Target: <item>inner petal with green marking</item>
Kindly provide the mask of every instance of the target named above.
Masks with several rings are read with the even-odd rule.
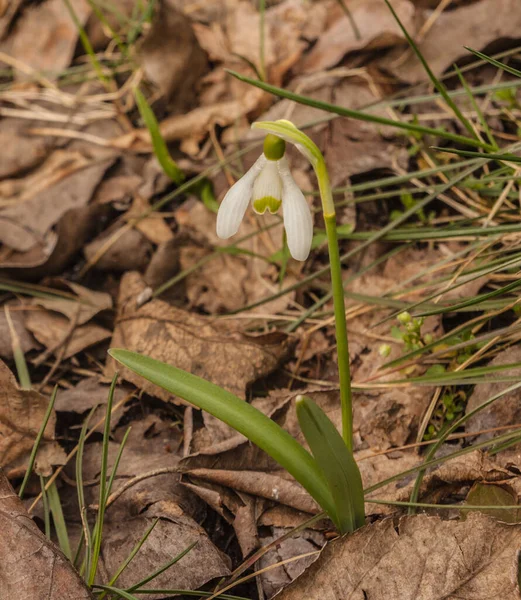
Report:
[[[263,214],[267,211],[273,214],[277,212],[281,205],[282,201],[282,181],[279,173],[277,161],[268,160],[255,180],[253,187],[252,203],[254,211],[259,214]]]
[[[276,214],[281,205],[281,200],[272,196],[267,196],[253,200],[253,207],[254,211],[258,214],[264,214],[268,210],[272,214]]]

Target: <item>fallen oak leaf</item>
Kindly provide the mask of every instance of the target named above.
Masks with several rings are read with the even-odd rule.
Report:
[[[138,273],[132,272],[124,275],[121,281],[116,326],[112,342],[112,347],[121,347],[156,358],[204,378],[244,398],[247,385],[273,371],[287,352],[288,345],[286,336],[249,337],[242,334],[230,321],[222,322],[185,311],[170,305],[164,301],[155,299],[136,309],[136,299],[147,286]],[[117,367],[123,377],[146,392],[167,401],[172,400],[172,395],[147,382],[127,369]],[[116,364],[111,358],[107,364],[106,375],[112,376]]]
[[[22,600],[33,600],[37,599],[56,600],[92,600],[93,597],[74,568],[61,552],[38,528],[28,515],[22,503],[10,485],[4,473],[0,469],[0,528],[2,532],[0,539],[0,580],[1,584],[0,599],[15,598]]]
[[[32,448],[37,434],[41,426],[49,402],[47,398],[35,391],[19,389],[14,376],[7,366],[0,360],[0,468],[7,469],[20,461],[27,458]],[[50,418],[44,434],[44,439],[51,440],[53,437],[56,418],[54,412]]]
[[[476,600],[485,598],[501,598],[505,600],[519,600],[519,588],[517,580],[518,554],[521,543],[521,526],[500,523],[489,517],[475,512],[464,521],[443,521],[439,518],[422,515],[401,517],[396,528],[393,519],[386,519],[358,530],[353,534],[338,539],[328,544],[311,567],[278,595],[277,600],[365,600],[385,600],[409,598],[417,600]]]

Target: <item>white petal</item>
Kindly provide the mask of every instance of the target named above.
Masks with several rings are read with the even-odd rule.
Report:
[[[217,235],[222,239],[227,239],[235,234],[238,230],[252,196],[253,185],[257,176],[264,166],[267,160],[262,154],[244,176],[237,181],[229,190],[226,194],[218,210],[216,229]]]
[[[310,209],[303,194],[295,182],[289,170],[286,159],[284,156],[278,163],[279,172],[283,183],[283,212],[284,224],[287,236],[287,241],[290,252],[294,259],[302,261],[306,260],[310,251],[313,233],[313,222]]]
[[[253,208],[258,214],[262,214],[268,209],[272,214],[276,213],[282,201],[282,181],[278,170],[277,161],[268,160],[255,180],[253,187],[253,193],[252,197],[253,203]]]

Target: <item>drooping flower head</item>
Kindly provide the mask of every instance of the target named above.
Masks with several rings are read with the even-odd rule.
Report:
[[[292,177],[285,155],[285,140],[270,133],[265,138],[263,152],[247,173],[232,186],[225,196],[219,208],[217,219],[217,236],[226,240],[237,232],[250,202],[256,214],[263,214],[267,211],[275,215],[281,206],[289,251],[296,260],[305,261],[309,255],[313,232],[313,223],[310,210],[303,194]]]

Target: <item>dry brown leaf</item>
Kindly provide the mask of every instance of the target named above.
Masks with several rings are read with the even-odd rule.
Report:
[[[124,572],[118,581],[122,588],[131,586],[183,551],[193,542],[197,542],[196,547],[178,563],[149,584],[147,588],[175,588],[196,589],[211,579],[229,575],[229,560],[212,543],[197,521],[205,517],[204,504],[180,483],[180,474],[176,472],[182,441],[182,433],[176,425],[153,414],[141,420],[134,420],[115,477],[112,492],[120,495],[110,503],[105,514],[100,572],[100,579],[107,581],[118,569],[155,519],[159,520],[154,530],[133,561],[131,567]],[[99,496],[99,481],[102,449],[102,443],[90,443],[85,448],[83,466],[84,481],[96,483],[85,487],[85,498],[88,505],[97,504]],[[112,470],[119,451],[119,443],[110,442],[108,449],[108,470]],[[73,500],[66,503],[69,518],[77,520],[77,502]],[[114,438],[120,442],[127,425],[114,431]],[[142,478],[125,490],[120,489],[136,477]],[[74,465],[69,464],[66,468],[70,477],[74,477]],[[70,499],[76,495],[72,487],[69,493]],[[153,599],[164,596],[152,594]],[[170,472],[164,472],[165,468],[171,468]],[[162,469],[161,475],[155,472]]]
[[[154,521],[158,519],[156,526],[140,549],[139,554],[133,562],[131,568],[125,570],[118,579],[118,586],[129,587],[143,579],[195,543],[195,547],[177,563],[147,584],[147,589],[177,589],[196,590],[212,579],[224,577],[230,574],[229,561],[211,542],[203,528],[190,518],[182,514],[175,502],[165,500],[147,509],[140,515],[127,516],[126,520],[115,522],[107,521],[104,527],[101,561],[105,572],[113,575],[141,540]],[[147,594],[148,599],[165,598],[163,593]]]
[[[57,395],[54,409],[58,412],[73,412],[81,414],[86,412],[95,406],[104,406],[107,402],[109,391],[109,386],[100,382],[97,377],[90,377],[80,381],[76,386],[69,389],[61,390]],[[114,404],[118,403],[126,395],[126,391],[120,386],[117,386],[114,393]],[[96,422],[96,418],[92,417],[92,422]]]
[[[103,208],[98,205],[92,205],[68,211],[59,221],[54,232],[48,232],[49,245],[36,245],[28,252],[15,252],[5,248],[6,252],[0,252],[0,266],[6,269],[6,272],[18,277],[22,274],[29,279],[38,279],[42,277],[62,274],[64,268],[68,266],[71,260],[82,247],[85,242],[94,232],[103,214]]]
[[[72,58],[79,36],[78,29],[61,0],[47,0],[46,2],[26,7],[7,40],[7,52],[28,67],[38,72],[44,72],[47,77],[57,75],[68,66]],[[84,25],[91,12],[88,2],[84,0],[71,0],[71,4],[80,24]],[[25,79],[26,74],[15,69],[15,77]]]
[[[277,292],[277,269],[264,261],[230,255],[224,253],[217,256],[186,277],[186,295],[189,301],[189,306],[202,309],[211,314],[232,312],[250,304],[268,297]],[[180,255],[180,267],[182,271],[190,268],[210,253],[207,249],[188,245],[181,248]],[[252,310],[251,313],[275,314],[286,309],[291,299],[289,295],[266,303]],[[295,278],[290,272],[285,279],[285,285],[289,286],[296,282]]]
[[[158,5],[151,28],[141,46],[140,53],[140,59],[146,76],[158,86],[170,102],[173,108],[177,112],[184,110],[193,103],[195,85],[207,69],[207,57],[199,45],[192,29],[190,21],[182,12],[178,11],[173,0],[162,0]]]
[[[486,408],[480,411],[467,422],[466,431],[475,432],[500,426],[521,422],[521,409],[518,389],[503,395]],[[492,382],[486,383],[480,383],[475,386],[466,406],[466,412],[469,413],[477,408],[494,396],[512,385],[512,383]],[[516,344],[499,353],[489,362],[488,366],[500,366],[508,364],[521,362],[521,346]],[[502,371],[501,375],[507,377],[519,377],[521,369],[513,368]],[[492,438],[494,434],[481,434],[480,439]]]
[[[349,4],[349,9],[361,35],[359,40],[348,18],[341,12],[340,7],[336,7],[336,14],[339,18],[331,20],[332,25],[329,27],[303,61],[302,68],[303,72],[309,73],[324,70],[338,64],[347,53],[358,50],[365,49],[383,48],[394,45],[397,40],[403,40],[403,34],[383,0],[358,0]],[[408,0],[394,0],[393,7],[408,31],[413,31],[414,5]]]
[[[146,287],[138,273],[127,273],[121,280],[117,322],[111,346],[136,351],[176,366],[210,381],[244,398],[247,385],[268,374],[276,368],[287,350],[287,344],[278,335],[272,340],[268,337],[255,338],[243,336],[230,321],[221,322],[179,309],[159,300],[153,300],[136,310],[136,299]],[[120,369],[119,364],[117,368],[123,377],[147,392],[164,400],[171,400],[171,395],[147,382],[126,369]],[[113,374],[115,365],[111,358],[106,373]]]
[[[518,38],[521,25],[521,14],[517,0],[481,0],[468,5],[462,6],[454,10],[443,12],[436,20],[423,41],[418,44],[419,49],[434,74],[438,76],[453,65],[459,58],[472,56],[462,46],[468,46],[474,49],[486,51],[488,46],[493,43],[497,45],[499,40],[509,40]],[[410,49],[405,56],[402,48],[391,53],[380,61],[380,65],[391,71],[402,80],[412,83],[428,80],[428,76],[420,62]],[[415,29],[408,29],[412,33]],[[426,17],[431,13],[427,12]]]
[[[167,242],[174,238],[173,232],[159,212],[155,212],[149,216],[139,220],[135,227],[150,241],[155,244],[159,244]],[[136,194],[131,207],[126,213],[125,218],[129,220],[139,217],[146,211],[150,210],[150,204],[142,195]]]
[[[392,519],[386,519],[328,544],[316,562],[300,577],[277,596],[278,600],[365,600],[395,600],[407,598],[418,600],[477,600],[483,598],[519,599],[519,589],[517,581],[518,553],[521,542],[521,526],[504,524],[479,514],[473,514],[465,521],[443,521],[438,518],[421,515],[401,518],[396,528]]]
[[[34,310],[26,312],[25,321],[27,327],[39,342],[55,354],[64,359],[69,358],[89,347],[109,338],[112,334],[109,330],[92,323],[75,326],[74,322],[53,312],[42,310]],[[61,354],[65,345],[65,352]]]
[[[393,138],[396,134],[396,130],[353,119],[335,119],[331,125],[331,134],[325,150],[325,156],[330,168],[330,176],[333,185],[344,185],[349,176],[367,172],[377,169],[388,169],[393,170],[397,167],[406,168],[409,158],[407,149],[398,144]],[[331,90],[333,103],[354,109],[358,109],[364,106],[379,101],[378,97],[374,95],[367,85],[362,85],[349,81],[345,81],[333,86]],[[383,110],[372,111],[381,116],[390,116]]]
[[[324,536],[319,532],[308,529],[303,532],[284,541],[262,556],[259,562],[259,569],[270,567],[288,559],[303,555],[308,555],[303,558],[289,562],[283,566],[271,569],[261,575],[262,588],[269,599],[281,589],[289,584],[305,571],[316,559],[316,554],[309,556],[310,553],[314,553],[324,545]],[[282,537],[288,531],[274,526],[270,534],[262,537],[262,547]]]
[[[0,540],[0,599],[5,600],[16,597],[20,600],[91,600],[92,596],[77,572],[61,552],[38,528],[28,515],[21,501],[15,493],[4,474],[0,471],[0,529],[2,533]]]
[[[104,310],[108,310],[112,308],[112,298],[108,293],[91,290],[76,283],[67,281],[64,279],[59,278],[50,281],[49,285],[56,289],[64,289],[68,292],[76,295],[77,299],[39,297],[32,300],[33,305],[44,307],[48,310],[60,313],[72,321],[79,325],[83,325],[92,319],[95,315]]]
[[[41,247],[48,256],[51,252],[56,243],[56,235],[48,236],[52,227],[57,224],[68,211],[80,209],[87,205],[95,189],[105,172],[112,163],[114,159],[109,159],[71,170],[56,184],[38,193],[32,198],[16,205],[5,209],[0,212],[0,241],[10,248],[25,253],[37,246]]]
[[[7,468],[20,459],[27,459],[32,448],[37,434],[41,427],[46,410],[50,401],[42,395],[35,391],[23,390],[18,387],[14,376],[4,363],[0,361],[0,468]],[[53,438],[55,423],[55,417],[53,412],[45,431],[45,438],[49,440]]]
[[[18,310],[19,304],[8,303],[6,307],[10,308],[10,315],[21,349],[24,354],[39,347],[36,341],[25,326],[24,319],[22,311]],[[4,359],[12,359],[13,355],[11,331],[7,320],[5,311],[2,307],[0,311],[0,357]]]
[[[9,148],[9,152],[4,154],[0,163],[0,179],[14,177],[27,170],[32,168],[42,162],[46,157],[52,142],[49,137],[39,136],[32,136],[27,133],[27,129],[35,126],[35,123],[17,119],[2,119],[0,122],[0,147],[5,148]],[[0,190],[0,197],[4,195]]]
[[[152,245],[141,232],[134,228],[127,229],[121,232],[121,226],[118,222],[104,231],[92,241],[85,245],[83,251],[88,262],[94,261],[93,268],[100,271],[114,271],[118,272],[130,270],[137,270],[145,268],[152,254]],[[116,240],[108,244],[112,238]]]

